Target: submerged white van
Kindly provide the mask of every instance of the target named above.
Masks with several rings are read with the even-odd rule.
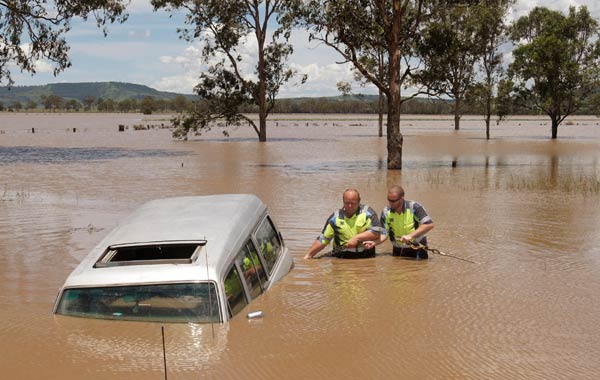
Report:
[[[203,323],[227,321],[289,272],[293,266],[293,261],[278,230],[268,214],[266,206],[254,195],[235,194],[170,198],[151,201],[143,205],[108,234],[84,259],[69,276],[60,290],[54,308],[54,313],[64,315],[108,319],[171,322],[192,322]]]

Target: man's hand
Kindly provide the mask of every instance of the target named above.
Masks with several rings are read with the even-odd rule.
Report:
[[[367,241],[363,242],[363,247],[364,245],[365,249],[370,249],[375,247],[376,245],[377,244],[373,241]]]
[[[415,238],[411,235],[409,234],[400,237],[400,241],[405,244],[410,244],[414,239]]]
[[[356,248],[360,243],[360,242],[356,236],[354,237],[352,237],[347,243],[345,247],[348,248]]]

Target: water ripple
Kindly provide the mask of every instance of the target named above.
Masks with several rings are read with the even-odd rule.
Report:
[[[180,156],[189,154],[188,152],[180,151],[155,150],[139,149],[105,148],[68,148],[15,146],[16,147],[0,147],[0,165],[6,165],[23,163],[30,164],[57,164],[69,162],[104,160],[109,160],[123,158],[150,157]]]

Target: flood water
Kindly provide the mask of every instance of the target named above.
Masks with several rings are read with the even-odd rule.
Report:
[[[376,115],[273,115],[268,127],[269,143],[258,143],[250,128],[238,128],[227,138],[215,131],[187,142],[173,141],[167,129],[133,130],[133,124],[166,124],[167,116],[52,114],[0,114],[0,378],[5,379],[164,379],[161,324],[96,320],[52,315],[52,309],[58,290],[75,265],[125,216],[146,201],[164,197],[226,193],[255,193],[267,204],[294,257],[295,266],[291,273],[228,323],[220,325],[164,324],[168,379],[544,379],[598,379],[600,367],[600,125],[595,117],[580,117],[559,128],[559,140],[551,141],[548,119],[516,117],[492,128],[492,140],[487,141],[480,117],[464,117],[461,132],[454,132],[451,118],[404,116],[401,127],[404,134],[403,171],[386,170],[386,140],[377,136]],[[390,256],[390,245],[378,246],[378,258],[361,260],[301,259],[331,212],[341,206],[341,191],[352,186],[360,190],[363,202],[380,212],[386,201],[387,186],[402,183],[409,199],[419,200],[437,225],[429,236],[429,246],[476,263],[435,255],[428,261],[413,261]],[[247,320],[246,313],[262,309],[263,319]],[[118,133],[118,124],[130,127]]]

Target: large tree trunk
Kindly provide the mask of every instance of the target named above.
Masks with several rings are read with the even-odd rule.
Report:
[[[263,142],[267,141],[266,126],[267,118],[268,114],[267,110],[266,93],[266,68],[264,46],[266,30],[262,30],[260,24],[258,24],[259,17],[258,16],[258,9],[256,9],[257,14],[256,21],[257,19],[256,30],[256,35],[258,43],[258,77],[259,81],[258,86],[258,94],[259,120],[259,129],[258,133],[259,141]]]
[[[485,100],[485,112],[486,134],[486,139],[489,140],[490,138],[490,123],[492,111],[492,97],[493,95],[491,91],[492,86],[491,83],[491,76],[492,75],[488,74],[487,85],[485,95],[486,99]]]
[[[264,142],[267,140],[266,129],[267,114],[266,93],[266,80],[264,71],[265,71],[264,53],[262,48],[260,48],[259,53],[258,73],[259,75],[258,101],[259,113],[259,132],[258,136],[260,142]]]
[[[552,139],[557,139],[557,133],[559,124],[558,119],[558,117],[553,117],[555,116],[551,117],[552,123],[552,127],[551,125],[552,130],[551,131],[552,135]]]
[[[455,101],[454,108],[454,128],[457,132],[460,128],[460,117],[461,119],[460,110],[461,102],[460,98],[457,97]]]
[[[393,0],[393,15],[392,26],[390,32],[387,36],[388,54],[389,55],[388,64],[389,95],[387,99],[388,103],[387,134],[387,146],[388,154],[387,165],[388,169],[397,170],[402,169],[402,150],[403,138],[400,132],[400,95],[401,87],[399,82],[400,76],[400,70],[401,54],[399,42],[401,23],[401,5],[399,0]]]
[[[397,78],[393,78],[394,81],[390,80],[390,95],[388,98],[387,134],[387,144],[388,158],[387,163],[388,169],[397,170],[402,169],[402,151],[403,137],[400,131],[400,87],[397,82]]]

